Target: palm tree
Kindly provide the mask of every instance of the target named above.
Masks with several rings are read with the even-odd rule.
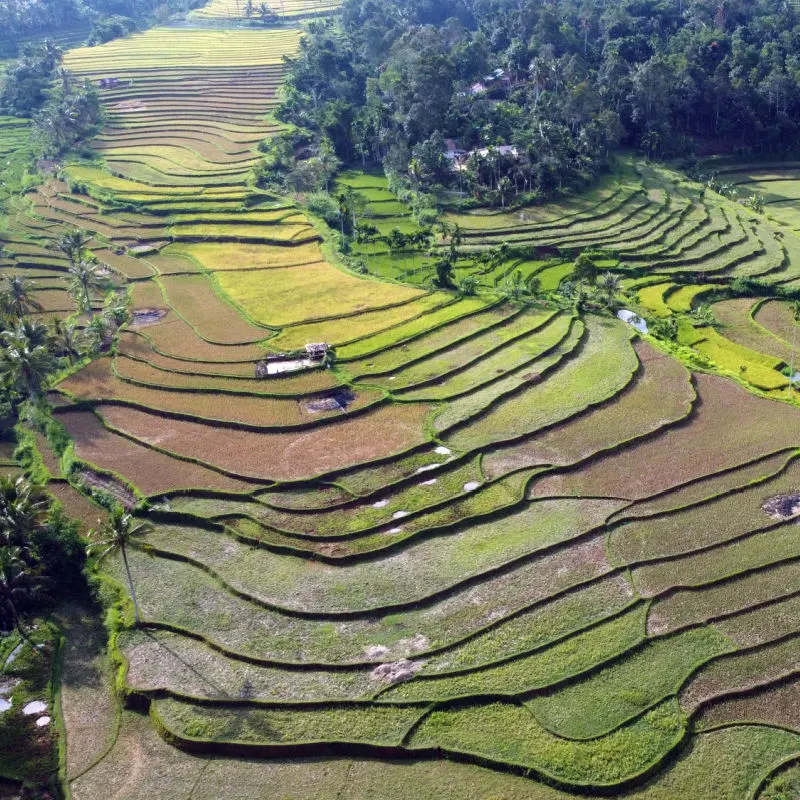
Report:
[[[67,94],[71,93],[73,86],[73,74],[65,68],[59,67],[56,71],[55,76],[59,83],[62,93]]]
[[[107,278],[98,262],[94,259],[89,260],[81,260],[77,263],[70,266],[68,271],[71,277],[69,289],[81,309],[87,312],[91,307],[91,289],[102,289],[107,283]]]
[[[107,315],[94,314],[88,324],[84,332],[90,347],[94,353],[102,353],[110,348],[113,338],[113,333],[112,322]]]
[[[69,261],[71,267],[75,266],[81,261],[87,245],[91,237],[86,231],[77,228],[66,231],[51,243],[50,249],[56,250],[64,254]]]
[[[40,312],[44,310],[42,305],[36,300],[33,293],[35,284],[15,274],[5,278],[2,290],[2,305],[9,315],[18,319],[34,311]]]
[[[49,497],[40,486],[32,483],[23,476],[16,477],[6,476],[0,479],[0,546],[18,548],[24,556],[30,551],[31,536],[44,528],[51,504]]]
[[[22,320],[14,329],[0,332],[0,341],[2,348],[0,355],[0,375],[4,376],[12,385],[32,399],[39,399],[47,377],[56,368],[56,359],[51,349],[52,345],[47,327],[41,323]]]
[[[792,306],[791,311],[793,318],[793,329],[792,346],[790,364],[790,387],[795,385],[794,377],[795,373],[794,367],[795,363],[796,345],[798,323],[800,322],[800,301],[796,301]]]
[[[597,284],[601,294],[604,298],[606,305],[610,307],[613,305],[615,297],[620,290],[621,284],[620,276],[606,271],[599,276]]]
[[[41,579],[32,574],[18,547],[0,547],[0,614],[4,620],[17,629],[22,638],[32,645],[34,652],[38,652],[22,625],[22,615],[21,608],[36,595],[41,586]]]
[[[713,310],[709,304],[701,304],[699,307],[692,311],[692,321],[699,327],[705,326],[718,327],[718,323],[715,317]]]
[[[110,324],[116,329],[123,324],[128,318],[129,297],[123,292],[110,292],[106,297],[104,303],[104,316],[108,319]]]
[[[146,522],[134,523],[134,517],[121,506],[117,505],[110,513],[108,521],[96,532],[90,532],[90,538],[94,539],[87,548],[87,554],[97,550],[99,560],[119,550],[122,556],[134,607],[136,624],[141,623],[141,618],[135,589],[127,557],[127,547],[137,537],[144,535],[152,530],[152,525]]]
[[[71,365],[79,358],[81,354],[78,348],[78,338],[76,334],[76,329],[74,325],[63,321],[56,317],[51,321],[52,340],[58,354],[68,359]]]

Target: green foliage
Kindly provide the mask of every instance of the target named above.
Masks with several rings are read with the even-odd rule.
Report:
[[[436,274],[435,283],[440,288],[453,288],[453,263],[451,259],[447,258],[441,258],[436,261],[434,266]]]
[[[54,158],[69,150],[73,145],[93,132],[102,120],[102,112],[99,97],[95,89],[87,81],[80,87],[66,70],[60,70],[55,87],[50,94],[49,99],[34,118],[33,125],[33,138],[41,155],[48,158]]]
[[[657,318],[648,321],[648,329],[649,333],[657,338],[670,342],[675,342],[678,338],[678,324],[676,320],[671,317],[661,319]]]
[[[573,274],[574,280],[592,285],[596,283],[598,274],[598,270],[590,256],[582,253],[576,260],[574,264]]]
[[[0,640],[0,664],[4,664],[11,653],[16,652],[14,660],[3,671],[3,679],[10,679],[14,685],[7,697],[12,701],[11,709],[0,714],[0,776],[26,782],[30,788],[31,796],[43,797],[52,796],[53,777],[58,768],[55,731],[52,725],[41,728],[36,726],[37,715],[23,715],[22,710],[28,702],[44,701],[48,704],[47,714],[52,715],[52,671],[58,634],[54,626],[43,622],[30,635],[30,642],[26,642],[17,633]]]
[[[306,201],[306,205],[310,212],[320,217],[329,225],[333,227],[337,225],[339,218],[339,206],[335,199],[325,192],[316,192],[307,196]]]
[[[86,588],[83,571],[86,559],[85,544],[78,531],[78,524],[69,518],[60,506],[53,505],[49,512],[46,525],[33,536],[33,542],[41,569],[48,578],[50,595],[60,600],[71,595],[84,596]]]
[[[31,117],[46,101],[51,80],[62,58],[62,50],[51,40],[47,39],[43,43],[25,47],[19,59],[6,66],[5,73],[0,84],[0,111],[7,114],[23,117]]]
[[[528,709],[521,705],[497,702],[450,710],[437,710],[425,719],[414,734],[411,746],[436,746],[469,752],[539,770],[564,782],[575,784],[604,784],[634,777],[671,751],[680,741],[683,735],[685,720],[676,702],[668,702],[654,709],[634,723],[596,740],[583,742],[572,741],[554,736],[542,728]]]
[[[98,45],[130,34],[137,30],[137,25],[136,20],[129,17],[114,14],[106,17],[103,17],[95,22],[87,40],[87,45]]]
[[[571,1],[559,5],[557,17],[552,7],[528,1],[515,17],[503,3],[466,3],[452,11],[418,1],[407,4],[387,0],[369,5],[345,3],[342,23],[314,22],[300,56],[292,60],[280,118],[310,130],[317,141],[326,136],[341,159],[381,164],[387,172],[427,191],[442,185],[503,206],[512,198],[540,197],[595,176],[622,142],[636,144],[649,158],[690,152],[693,140],[725,141],[756,150],[792,149],[797,133],[800,89],[792,61],[794,50],[782,33],[800,29],[796,7],[784,3],[779,10],[756,3],[718,13],[712,4],[638,4],[628,0],[618,8],[619,23],[611,23],[604,3]],[[447,136],[463,149],[462,170],[453,170],[444,156]],[[749,48],[775,48],[774,58],[753,64]],[[757,123],[742,131],[737,110],[744,108]],[[747,75],[741,81],[720,83],[714,75]],[[754,193],[747,202],[758,213],[763,207],[763,199]],[[681,91],[689,81],[696,91]]]

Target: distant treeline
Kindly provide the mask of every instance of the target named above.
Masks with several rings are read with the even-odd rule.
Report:
[[[0,0],[0,57],[12,57],[19,54],[21,45],[26,38],[47,36],[60,37],[70,31],[84,29],[86,35],[81,38],[92,44],[101,43],[128,33],[138,28],[146,27],[154,21],[162,20],[174,13],[185,11],[203,4],[204,0]]]

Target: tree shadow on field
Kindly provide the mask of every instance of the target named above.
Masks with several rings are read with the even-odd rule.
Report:
[[[190,672],[213,689],[217,696],[224,697],[231,697],[228,691],[203,674],[198,668],[187,660],[163,641],[154,636],[152,632],[144,630],[144,634],[159,648],[167,652],[171,657],[182,665]]]

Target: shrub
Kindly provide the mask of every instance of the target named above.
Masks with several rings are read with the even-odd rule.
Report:
[[[339,207],[335,199],[325,192],[315,192],[307,196],[306,204],[309,211],[320,217],[329,225],[333,227],[338,224],[339,216]]]
[[[56,506],[51,509],[46,526],[35,534],[34,541],[37,555],[44,573],[48,577],[50,594],[59,600],[64,594],[83,593],[86,587],[83,572],[86,558],[84,542],[78,532],[79,525],[65,515],[61,508]]]

